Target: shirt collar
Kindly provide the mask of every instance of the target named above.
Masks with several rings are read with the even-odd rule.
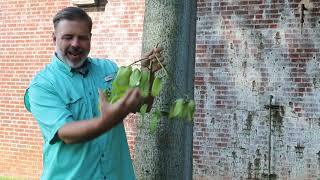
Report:
[[[55,52],[52,59],[53,62],[58,68],[59,69],[64,72],[70,76],[72,76],[76,73],[78,73],[84,76],[86,76],[87,75],[89,71],[90,60],[89,56],[87,59],[84,63],[80,68],[71,68],[70,66],[60,59],[58,57]]]

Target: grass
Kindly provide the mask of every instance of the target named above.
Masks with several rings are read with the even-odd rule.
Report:
[[[25,180],[23,179],[14,178],[8,177],[0,177],[0,180]]]

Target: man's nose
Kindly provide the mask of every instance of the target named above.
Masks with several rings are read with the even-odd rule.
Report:
[[[80,43],[79,39],[75,37],[75,38],[72,39],[71,45],[75,47],[79,47]]]

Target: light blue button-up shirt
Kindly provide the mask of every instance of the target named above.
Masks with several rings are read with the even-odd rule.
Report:
[[[123,123],[119,124],[104,134],[94,139],[84,143],[70,144],[65,144],[55,136],[57,132],[64,124],[74,121],[81,120],[88,120],[100,115],[98,104],[99,100],[98,89],[102,89],[111,88],[111,82],[118,69],[117,65],[113,62],[109,60],[103,60],[88,58],[88,73],[84,75],[74,71],[55,56],[53,56],[52,62],[36,75],[31,82],[29,87],[26,92],[25,97],[29,109],[38,123],[44,140],[43,151],[43,170],[41,180],[102,180],[106,179],[113,180],[128,180],[135,179],[135,177]]]

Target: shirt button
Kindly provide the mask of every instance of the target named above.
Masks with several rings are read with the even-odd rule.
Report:
[[[104,179],[106,179],[106,176],[104,176]]]
[[[89,95],[92,95],[91,91],[90,93],[89,91]]]
[[[104,155],[104,154],[102,154],[101,156],[103,159]]]

